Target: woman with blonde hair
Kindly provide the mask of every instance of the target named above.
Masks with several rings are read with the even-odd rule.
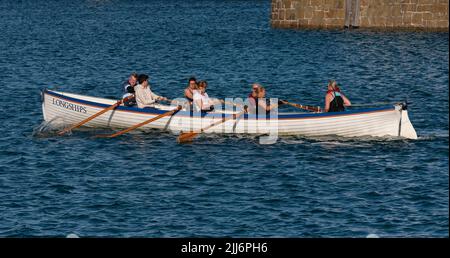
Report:
[[[202,111],[213,111],[214,109],[214,100],[210,99],[207,93],[206,94],[207,82],[205,81],[200,81],[198,84],[197,90],[193,90],[193,100],[194,108],[197,112]]]
[[[325,105],[324,112],[340,112],[345,111],[345,107],[347,106],[351,106],[351,102],[349,100],[341,91],[337,83],[333,80],[329,80],[328,85],[327,91],[325,99]]]
[[[258,114],[262,111],[258,111],[260,110],[265,111],[265,114],[269,114],[272,109],[277,108],[278,108],[278,103],[275,103],[270,105],[268,104],[266,98],[265,100],[266,95],[266,91],[264,87],[260,85],[259,86],[256,90],[256,94],[257,98],[254,100],[256,100],[256,104],[255,113]]]

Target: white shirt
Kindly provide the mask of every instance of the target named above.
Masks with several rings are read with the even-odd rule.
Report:
[[[154,106],[153,105],[160,96],[154,93],[150,90],[150,85],[145,88],[141,85],[139,84],[135,86],[135,94],[136,102],[139,108],[150,107]]]
[[[207,93],[201,94],[201,91],[199,90],[194,90],[193,93],[193,100],[194,106],[196,111],[205,110],[209,110],[210,106],[214,104],[213,103],[210,99]],[[202,105],[201,108],[198,104],[201,100]]]

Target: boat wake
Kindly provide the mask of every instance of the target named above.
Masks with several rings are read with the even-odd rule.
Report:
[[[44,121],[33,129],[33,133],[32,134],[33,137],[41,138],[45,138],[57,136],[58,132],[64,129],[64,123],[63,119],[59,117],[55,117],[55,118],[49,121],[48,122]],[[69,134],[71,133],[70,131]]]

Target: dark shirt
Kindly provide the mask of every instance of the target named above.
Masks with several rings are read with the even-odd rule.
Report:
[[[340,94],[336,92],[334,94],[332,93],[334,97],[332,101],[330,103],[329,111],[327,112],[340,112],[345,111],[344,101]]]
[[[193,99],[190,98],[185,95],[185,97],[190,103],[192,106]],[[187,90],[189,90],[193,96],[193,90],[192,89],[188,87]]]
[[[129,95],[131,94],[135,94],[134,86],[131,86],[127,79],[122,85],[125,92],[125,95],[122,97],[124,98]],[[137,104],[135,98],[132,98],[124,102],[124,105],[129,107],[136,106]]]
[[[131,86],[129,82],[128,81],[127,79],[122,85],[123,85],[123,90],[124,88],[125,93],[129,93],[133,94],[135,93],[134,86]]]

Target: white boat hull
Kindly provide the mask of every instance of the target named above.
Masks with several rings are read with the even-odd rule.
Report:
[[[417,139],[417,135],[409,119],[407,110],[403,110],[401,105],[394,105],[390,107],[366,109],[332,113],[291,113],[285,114],[281,113],[270,119],[258,119],[253,115],[246,115],[237,120],[231,119],[224,123],[206,130],[205,133],[265,134],[275,135],[290,135],[317,136],[334,135],[348,137],[373,136],[378,137],[395,136],[413,139]],[[77,123],[93,115],[116,102],[115,100],[85,96],[48,90],[43,90],[43,104],[42,102],[44,121],[67,125]],[[86,123],[84,127],[109,128],[127,128],[137,124],[175,108],[175,106],[156,105],[154,109],[140,109],[121,106],[113,111],[109,111]],[[165,117],[140,127],[139,130],[147,130],[151,128],[172,131],[176,133],[181,131],[186,132],[203,128],[222,119],[223,113],[211,113],[201,118],[198,114],[192,116],[189,112],[181,111],[170,117]]]

